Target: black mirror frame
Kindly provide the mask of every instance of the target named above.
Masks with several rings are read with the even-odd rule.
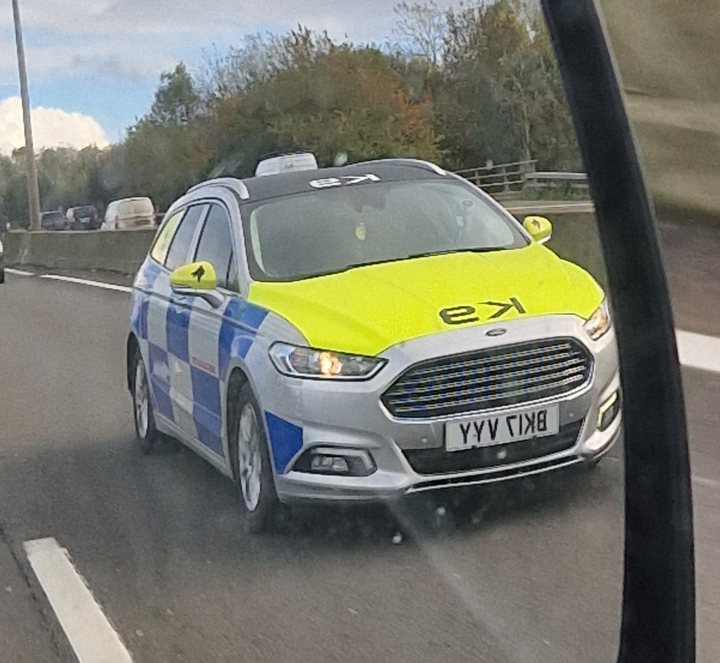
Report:
[[[693,527],[691,485],[684,402],[668,289],[660,252],[654,214],[645,186],[612,57],[595,0],[543,0],[543,8],[560,66],[594,200],[615,315],[624,397],[625,457],[625,549],[622,623],[618,662],[623,663],[695,662],[695,604]]]

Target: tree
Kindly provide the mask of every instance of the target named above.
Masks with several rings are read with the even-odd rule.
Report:
[[[159,208],[164,209],[176,198],[185,192],[189,187],[200,179],[207,157],[203,141],[196,128],[171,125],[157,125],[146,119],[142,119],[130,130],[122,147],[120,164],[121,180],[120,192],[124,197],[148,195]]]
[[[432,102],[428,95],[413,96],[408,91],[392,57],[374,48],[360,48],[347,44],[335,44],[325,34],[315,35],[302,27],[270,45],[273,55],[266,61],[273,63],[264,79],[256,78],[237,93],[214,100],[207,127],[211,149],[211,173],[215,175],[231,173],[249,175],[262,155],[272,151],[306,149],[313,151],[322,164],[332,164],[339,152],[347,153],[352,160],[394,155],[415,156],[432,159],[439,159],[438,139],[433,128]]]
[[[151,124],[162,126],[189,126],[195,118],[200,106],[200,98],[197,92],[193,81],[185,66],[182,62],[177,65],[173,71],[161,74],[161,83],[156,92],[153,104],[146,118]]]
[[[125,196],[148,195],[158,207],[164,208],[200,178],[207,161],[205,141],[200,128],[202,120],[201,99],[194,82],[183,63],[179,63],[173,71],[163,73],[150,112],[127,131],[127,136],[112,162],[114,168],[109,170],[109,174],[120,174],[119,193]]]
[[[470,167],[491,159],[497,162],[537,159],[542,167],[560,167],[579,161],[574,131],[563,93],[562,83],[546,29],[534,3],[521,0],[497,0],[481,6],[450,10],[446,17],[448,26],[444,50],[441,85],[436,93],[438,131],[445,137],[443,143],[453,164],[459,167]]]
[[[409,156],[438,161],[451,168],[474,167],[490,159],[496,162],[536,159],[541,168],[577,168],[581,162],[558,68],[537,0],[490,0],[444,12],[433,0],[423,3],[405,1],[396,6],[395,45],[379,48],[336,42],[327,35],[299,26],[285,35],[253,34],[226,52],[208,55],[201,75],[193,77],[182,62],[161,76],[150,111],[129,128],[124,141],[105,150],[44,150],[38,157],[41,190],[47,206],[105,203],[120,196],[148,195],[163,209],[192,184],[208,176],[252,174],[259,159],[271,151],[306,149],[315,152],[321,165],[333,164],[338,153],[346,153],[351,161],[391,156]],[[27,218],[22,149],[8,157],[0,157],[0,209],[15,219]]]
[[[435,0],[423,4],[403,2],[395,6],[394,10],[396,17],[394,33],[400,40],[400,51],[413,58],[421,58],[427,61],[434,67],[438,67],[441,62],[447,27],[444,13],[438,7]]]
[[[27,187],[25,174],[24,151],[21,155],[14,154],[10,156],[0,156],[0,210],[12,221],[28,220],[28,210]]]
[[[269,88],[268,102],[273,114],[269,123],[280,149],[290,149],[302,146],[315,152],[322,163],[332,164],[338,153],[347,153],[351,160],[392,156],[409,156],[437,160],[440,154],[433,128],[432,103],[428,97],[416,102],[410,98],[392,67],[389,57],[372,48],[361,49],[339,48],[302,65],[298,70],[280,73]]]

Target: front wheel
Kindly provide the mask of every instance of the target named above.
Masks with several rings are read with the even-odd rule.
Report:
[[[255,533],[272,529],[276,524],[283,510],[275,489],[273,474],[266,436],[262,423],[260,409],[249,385],[245,384],[240,390],[231,406],[230,435],[234,467],[233,472],[238,488],[239,498],[247,530]]]
[[[148,454],[152,449],[159,436],[155,421],[146,372],[140,349],[136,347],[132,370],[132,391],[134,422],[137,439],[142,452]]]

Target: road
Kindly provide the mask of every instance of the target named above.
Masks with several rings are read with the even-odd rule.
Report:
[[[233,486],[193,454],[171,443],[144,458],[133,445],[129,398],[124,386],[124,348],[128,308],[128,293],[32,276],[11,275],[0,293],[0,364],[3,378],[0,405],[0,637],[5,661],[73,660],[71,644],[28,559],[24,543],[52,536],[69,555],[113,629],[136,662],[191,661],[448,661],[588,663],[614,660],[619,629],[622,553],[622,461],[619,447],[594,473],[573,473],[554,480],[483,491],[469,515],[443,503],[417,502],[406,514],[372,510],[348,513],[314,510],[298,513],[283,533],[252,537],[240,532]],[[720,454],[716,442],[720,418],[720,373],[685,368],[684,375],[695,477],[701,661],[720,661]],[[703,227],[691,233],[669,226],[663,231],[679,329],[720,337],[720,314],[707,305],[707,296],[720,302],[720,277],[713,273],[713,256],[720,255],[720,233]]]

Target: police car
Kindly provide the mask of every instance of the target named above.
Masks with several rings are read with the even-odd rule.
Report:
[[[148,450],[161,433],[179,439],[237,483],[246,522],[251,531],[267,527],[282,504],[303,501],[338,502],[389,500],[413,493],[506,480],[599,461],[620,435],[620,388],[614,334],[604,292],[590,275],[543,246],[552,233],[548,219],[530,216],[521,224],[479,188],[431,163],[404,159],[389,159],[318,170],[313,162],[284,168],[282,160],[251,179],[220,178],[193,187],[169,209],[134,283],[127,353],[127,378],[134,405],[135,430],[142,448]]]

